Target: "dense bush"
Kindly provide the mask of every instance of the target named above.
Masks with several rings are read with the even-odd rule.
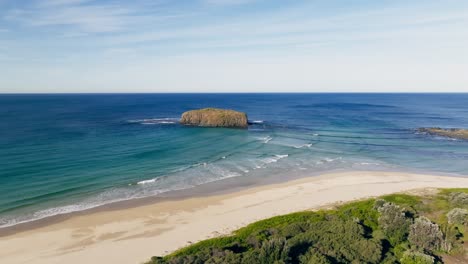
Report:
[[[378,221],[379,225],[392,244],[395,245],[405,240],[409,230],[409,227],[411,223],[411,219],[406,216],[406,212],[399,206],[392,203],[384,203],[377,207],[380,214]]]
[[[468,193],[462,192],[453,192],[448,195],[448,200],[452,205],[457,206],[467,206],[468,204]]]
[[[331,264],[332,262],[324,255],[320,253],[317,249],[313,248],[310,248],[305,254],[300,256],[299,258],[299,262],[302,264]]]
[[[447,217],[448,223],[452,224],[456,224],[463,225],[467,223],[468,219],[468,210],[459,208],[455,208],[453,209],[447,213]]]
[[[416,219],[412,225],[410,226],[410,230],[408,240],[416,249],[424,251],[429,252],[440,249],[443,239],[443,235],[438,225],[432,222],[427,218],[423,216]]]
[[[370,238],[366,238],[363,226],[351,220],[346,221],[340,220],[326,221],[311,224],[311,228],[307,231],[294,237],[290,241],[291,253],[292,261],[296,256],[304,254],[312,248],[328,258],[340,263],[349,263],[353,261],[358,261],[358,263],[379,263],[382,258],[382,246],[380,242]]]
[[[254,263],[275,264],[312,264],[349,263],[418,264],[441,263],[441,257],[436,255],[442,252],[463,252],[463,245],[463,224],[467,223],[467,210],[460,208],[468,199],[465,192],[445,190],[440,195],[422,198],[403,194],[388,195],[376,200],[371,199],[347,204],[333,210],[313,212],[301,212],[275,217],[257,222],[235,231],[232,235],[203,241],[182,249],[166,257],[153,257],[149,263],[154,264],[221,264],[250,264]],[[440,220],[439,225],[422,215],[429,215],[433,218]],[[462,253],[460,263],[468,263]]]
[[[272,239],[265,241],[259,251],[259,261],[255,263],[264,264],[269,264],[274,263],[278,264],[282,263],[286,263],[289,259],[288,255],[289,251],[289,247],[285,238],[272,238]]]

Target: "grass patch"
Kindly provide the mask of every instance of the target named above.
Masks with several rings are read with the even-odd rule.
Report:
[[[306,211],[304,212],[299,212],[275,217],[259,221],[242,228],[234,232],[239,238],[243,239],[247,238],[251,234],[256,233],[261,231],[273,228],[279,228],[295,223],[301,222],[320,221],[325,219],[325,214],[321,211],[316,212]]]
[[[440,192],[439,193],[443,195],[447,195],[451,193],[458,192],[468,193],[468,188],[448,188],[444,189],[440,189]]]
[[[348,203],[344,205],[339,206],[336,213],[340,218],[345,219],[358,219],[363,222],[365,226],[370,228],[373,230],[377,229],[378,223],[377,224],[378,216],[378,212],[373,209],[375,203],[375,199],[369,199],[367,200]]]
[[[223,248],[228,247],[238,240],[238,238],[234,236],[227,236],[225,237],[221,237],[209,239],[198,242],[194,244],[181,249],[167,256],[167,258],[175,257],[180,256],[184,256],[194,254],[204,249],[209,248]]]
[[[407,206],[414,208],[421,204],[421,198],[416,196],[405,194],[392,194],[383,196],[382,197],[385,201],[393,203],[398,205]]]

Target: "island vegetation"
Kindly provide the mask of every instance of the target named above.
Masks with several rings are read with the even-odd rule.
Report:
[[[230,110],[214,108],[203,108],[205,109],[194,110],[188,111],[183,113],[179,123],[186,125],[208,127],[216,127],[239,128],[248,128],[248,121],[246,113]]]
[[[272,264],[301,263],[306,264],[347,263],[391,263],[414,264],[447,263],[468,263],[468,257],[466,253],[465,236],[468,225],[468,189],[443,189],[418,195],[396,194],[344,204],[328,210],[306,211],[275,217],[257,222],[240,229],[229,235],[202,241],[163,257],[154,257],[146,264],[219,263],[255,263]]]

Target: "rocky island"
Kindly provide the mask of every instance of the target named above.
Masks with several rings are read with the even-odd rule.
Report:
[[[248,128],[248,121],[246,113],[230,110],[214,108],[205,108],[203,109],[193,110],[183,113],[179,123],[185,125],[206,127],[216,127],[239,128]]]
[[[462,129],[454,128],[448,129],[433,127],[435,128],[419,128],[418,131],[419,132],[428,134],[433,135],[443,136],[451,138],[460,139],[468,139],[468,129]]]

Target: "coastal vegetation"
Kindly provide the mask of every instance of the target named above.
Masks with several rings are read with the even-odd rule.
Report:
[[[179,123],[186,125],[208,127],[217,127],[240,128],[248,128],[248,121],[247,116],[245,113],[232,110],[221,109],[215,108],[203,108],[205,109],[194,110],[188,111],[183,113]]]
[[[278,264],[295,263],[305,264],[348,263],[391,263],[414,264],[447,263],[467,263],[468,259],[465,236],[468,225],[468,189],[443,189],[418,195],[394,194],[340,205],[331,210],[306,211],[275,217],[257,222],[240,229],[229,235],[202,241],[181,249],[165,257],[154,257],[146,264],[219,263],[274,263]]]
[[[454,128],[448,129],[440,128],[434,127],[436,128],[420,128],[419,127],[418,132],[433,135],[443,136],[446,137],[458,139],[468,139],[468,129],[460,129]]]

